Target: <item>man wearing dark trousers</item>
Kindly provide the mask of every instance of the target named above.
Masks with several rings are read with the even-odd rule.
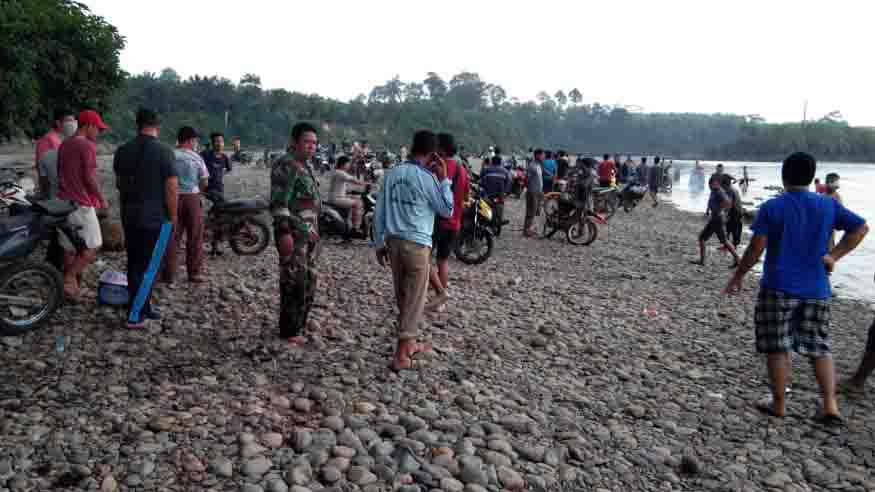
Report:
[[[137,116],[138,136],[117,149],[113,165],[120,194],[121,213],[127,248],[127,273],[129,304],[127,327],[131,329],[142,329],[147,319],[160,319],[157,310],[151,306],[150,298],[153,285],[159,272],[165,251],[174,229],[177,216],[177,177],[173,149],[159,142],[160,122],[158,115],[153,110],[139,109]]]

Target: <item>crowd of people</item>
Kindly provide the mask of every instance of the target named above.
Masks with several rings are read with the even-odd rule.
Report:
[[[823,187],[808,191],[818,169],[814,157],[795,152],[782,163],[783,193],[762,205],[751,228],[753,235],[743,255],[739,255],[742,221],[740,192],[720,165],[707,182],[711,192],[706,211],[708,222],[699,237],[699,264],[705,264],[706,241],[714,234],[733,259],[733,273],[725,290],[730,295],[740,292],[743,278],[766,252],[754,317],[757,351],[766,355],[772,398],[758,408],[775,418],[786,415],[786,385],[792,352],[811,358],[824,400],[819,420],[828,426],[842,421],[836,397],[835,371],[831,356],[829,275],[838,261],[858,246],[869,230],[863,218],[844,207],[838,192],[839,175],[830,172]],[[451,298],[448,281],[449,257],[458,237],[474,179],[478,180],[481,192],[492,199],[506,196],[513,180],[497,147],[477,177],[457,156],[459,151],[453,135],[417,131],[404,161],[385,167],[375,209],[373,246],[378,264],[391,269],[398,312],[396,349],[389,367],[396,371],[412,368],[417,355],[432,348],[420,341],[419,325],[425,310],[440,310]],[[142,108],[135,117],[139,135],[115,150],[113,166],[127,248],[128,307],[127,328],[141,329],[147,320],[161,317],[149,300],[155,279],[173,282],[176,269],[175,242],[185,237],[188,281],[201,283],[203,216],[200,193],[222,194],[224,174],[232,170],[221,133],[210,134],[211,149],[198,154],[199,133],[191,126],[178,129],[176,149],[159,142],[160,119],[156,112]],[[296,346],[305,342],[305,325],[316,294],[320,241],[318,220],[323,200],[311,163],[318,146],[318,129],[305,122],[292,128],[288,152],[273,163],[270,176],[270,206],[279,261],[279,336]],[[96,111],[82,111],[76,118],[68,111],[58,111],[51,131],[38,141],[36,158],[40,190],[46,197],[73,201],[79,206],[68,221],[78,228],[84,247],[73,247],[73,239],[60,236],[53,250],[61,252],[65,294],[78,297],[82,270],[93,261],[102,240],[96,210],[108,206],[97,179],[96,138],[108,128]],[[601,161],[581,157],[572,166],[567,153],[534,149],[526,169],[524,236],[534,236],[533,220],[540,212],[544,195],[565,180],[575,183],[577,206],[588,207],[585,195],[594,185],[610,186],[623,181],[646,185],[656,207],[660,182],[671,168],[656,157],[635,163],[629,158],[618,167],[620,156],[604,155]],[[354,167],[362,158],[361,149],[350,157],[340,156],[329,179],[328,203],[350,210],[353,227],[361,221],[361,209],[347,195],[347,185],[364,186]],[[845,386],[850,393],[861,393],[866,379],[875,368],[875,325],[873,321],[865,355],[855,376]],[[834,231],[845,231],[836,245]]]

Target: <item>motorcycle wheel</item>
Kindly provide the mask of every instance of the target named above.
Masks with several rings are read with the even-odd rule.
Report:
[[[483,263],[491,256],[494,245],[493,235],[488,229],[481,227],[475,229],[463,230],[462,236],[459,239],[454,252],[457,258],[463,263],[470,265],[478,265]],[[474,252],[470,251],[474,248]]]
[[[50,264],[34,262],[26,262],[9,267],[0,273],[0,336],[14,336],[33,330],[46,321],[60,306],[63,300],[63,279],[61,273]]]
[[[598,230],[597,226],[593,220],[587,218],[585,219],[575,221],[566,231],[566,238],[569,243],[581,246],[587,246],[593,243],[596,239],[598,235]]]
[[[234,227],[235,229],[229,240],[231,248],[234,252],[241,256],[253,256],[259,254],[265,250],[269,244],[270,238],[270,228],[264,221],[256,217],[246,217]]]

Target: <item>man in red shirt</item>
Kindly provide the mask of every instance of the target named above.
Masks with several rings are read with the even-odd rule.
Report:
[[[447,164],[447,178],[451,180],[454,200],[452,217],[446,219],[440,218],[436,223],[433,238],[436,260],[436,268],[430,269],[430,284],[438,294],[426,307],[426,311],[432,311],[444,305],[450,299],[447,292],[448,282],[448,268],[449,258],[455,246],[461,226],[464,209],[464,203],[468,200],[470,192],[470,182],[466,169],[453,158],[456,153],[456,144],[452,135],[445,133],[437,134],[438,142],[438,152]]]
[[[79,128],[74,136],[64,141],[58,150],[58,198],[75,202],[79,208],[68,217],[68,223],[84,243],[84,249],[78,252],[73,240],[61,234],[59,240],[65,251],[64,268],[64,289],[67,296],[75,298],[79,295],[79,277],[86,267],[95,259],[97,250],[102,244],[101,230],[96,213],[96,208],[107,208],[107,203],[102,194],[97,180],[96,139],[100,133],[108,128],[96,111],[86,110],[79,114]]]
[[[71,136],[72,132],[65,135],[65,128],[76,128],[76,121],[75,117],[71,111],[60,109],[54,111],[54,118],[51,127],[48,132],[39,139],[36,144],[35,159],[35,166],[38,182],[40,182],[40,178],[45,178],[40,172],[39,162],[49,150],[53,150],[59,148],[64,138]]]
[[[603,159],[598,168],[599,182],[600,186],[605,187],[611,186],[616,174],[616,165],[610,158],[609,154],[604,154]]]

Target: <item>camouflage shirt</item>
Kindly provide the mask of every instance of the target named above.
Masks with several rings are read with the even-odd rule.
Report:
[[[270,198],[271,202],[271,212],[274,217],[288,216],[292,226],[300,232],[307,232],[311,221],[301,215],[303,211],[305,215],[318,217],[321,207],[321,201],[318,183],[309,167],[305,165],[302,170],[295,163],[294,154],[285,154],[272,165]],[[298,201],[312,201],[312,207],[301,207]]]

